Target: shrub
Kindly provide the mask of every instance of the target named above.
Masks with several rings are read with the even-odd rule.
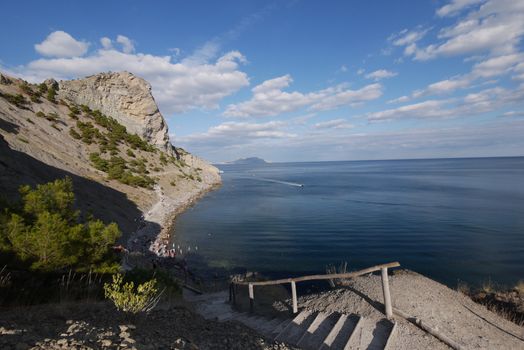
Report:
[[[44,83],[42,83],[38,85],[38,91],[42,94],[47,93],[47,91],[48,89],[46,84]]]
[[[101,158],[99,153],[91,153],[90,156],[90,160],[96,169],[101,170],[99,171],[107,172],[109,166],[108,161],[102,158]]]
[[[70,128],[69,133],[74,139],[81,139],[81,135],[73,128]]]
[[[49,87],[47,91],[47,100],[51,102],[56,104],[57,103],[56,98],[56,91],[54,87]]]
[[[44,114],[42,111],[38,111],[36,114],[36,116],[42,118],[46,118],[45,112]]]
[[[85,122],[77,121],[76,125],[80,132],[82,140],[84,143],[89,144],[93,143],[95,140],[95,138],[101,138],[102,136],[98,129],[95,128],[93,124],[89,122]]]
[[[159,293],[156,279],[152,279],[142,284],[138,284],[136,288],[134,282],[124,282],[123,276],[120,274],[113,275],[112,283],[105,283],[104,285],[105,297],[113,302],[118,310],[135,314],[142,312],[149,312],[155,307],[160,299],[162,292]]]
[[[163,154],[165,153],[161,153],[159,159],[162,165],[165,165],[163,166],[167,165],[168,161],[165,155]]]
[[[58,117],[57,113],[53,112],[45,116],[45,118],[49,121],[54,122],[58,121],[59,118]]]
[[[20,94],[12,95],[13,94],[3,93],[0,92],[0,97],[2,97],[12,104],[19,108],[26,108],[28,102],[24,96]]]
[[[28,94],[26,95],[31,96],[35,93],[34,92],[31,87],[28,83],[24,81],[19,86],[23,93]]]
[[[119,227],[113,223],[106,225],[97,219],[80,220],[80,212],[74,209],[74,196],[71,178],[64,178],[32,188],[28,186],[22,186],[20,190],[22,201],[17,205],[7,209],[0,213],[0,250],[9,254],[13,254],[33,270],[54,271],[72,268],[78,271],[86,271],[90,269],[102,272],[113,272],[119,268],[111,248],[120,235]]]
[[[92,112],[92,110],[86,105],[80,105],[80,109],[85,113],[87,114],[91,114]]]
[[[126,162],[123,158],[115,156],[112,156],[109,161],[109,164],[107,172],[110,179],[121,179],[124,174],[124,173],[127,168]]]
[[[126,153],[129,157],[133,157],[134,159],[135,155],[134,153],[131,149],[127,149]]]

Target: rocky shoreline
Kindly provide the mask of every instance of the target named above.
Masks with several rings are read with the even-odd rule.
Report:
[[[141,220],[141,227],[131,235],[127,241],[127,250],[131,253],[152,254],[157,257],[162,258],[170,258],[168,245],[172,234],[173,227],[177,216],[193,205],[208,193],[220,187],[222,182],[217,171],[216,176],[205,176],[206,181],[202,182],[201,186],[190,189],[182,193],[176,198],[173,193],[165,193],[163,188],[159,185],[155,186],[155,191],[157,196],[157,200],[148,211],[145,211]]]

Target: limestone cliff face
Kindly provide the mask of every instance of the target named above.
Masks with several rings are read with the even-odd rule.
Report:
[[[80,104],[86,105],[92,109],[98,109],[103,113],[114,118],[126,127],[131,133],[135,133],[169,154],[173,154],[173,150],[169,140],[168,127],[151,93],[151,87],[148,82],[128,72],[111,72],[98,74],[81,79],[59,82],[59,97]]]

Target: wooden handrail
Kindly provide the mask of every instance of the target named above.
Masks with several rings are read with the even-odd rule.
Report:
[[[341,279],[351,278],[381,270],[381,269],[386,268],[400,267],[400,262],[392,262],[386,264],[378,265],[358,271],[346,273],[338,274],[334,274],[312,275],[293,278],[274,280],[269,281],[239,282],[232,282],[239,285],[248,285],[250,284],[254,286],[271,285],[281,284],[295,282],[300,282],[314,280]]]
[[[293,314],[298,312],[296,285],[297,282],[316,280],[339,279],[344,279],[353,278],[380,270],[382,282],[384,299],[385,313],[388,319],[393,317],[391,298],[389,288],[388,273],[387,269],[400,266],[400,262],[392,262],[385,264],[379,265],[353,272],[347,273],[316,275],[312,275],[293,278],[274,280],[270,281],[248,282],[237,282],[233,281],[230,286],[230,301],[236,302],[236,296],[235,285],[248,285],[250,304],[250,309],[252,312],[254,305],[254,286],[274,285],[278,284],[291,283],[293,307]]]

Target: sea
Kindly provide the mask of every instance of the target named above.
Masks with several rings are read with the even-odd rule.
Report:
[[[338,266],[347,263],[347,270],[354,270],[392,261],[399,261],[402,268],[413,270],[454,288],[461,282],[475,287],[487,283],[503,287],[511,287],[524,278],[524,157],[493,158],[315,162],[257,164],[253,165],[217,165],[222,171],[223,185],[203,198],[176,219],[172,243],[187,260],[191,269],[216,276],[255,271],[268,278],[292,277],[325,272],[328,266]]]

